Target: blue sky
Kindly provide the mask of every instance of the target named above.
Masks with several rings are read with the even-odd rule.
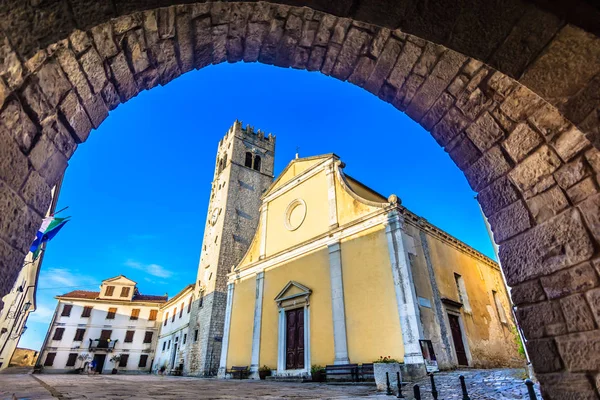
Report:
[[[257,64],[221,64],[186,74],[165,86],[144,92],[112,112],[103,124],[75,153],[66,172],[58,207],[70,206],[63,214],[73,218],[48,246],[39,280],[37,311],[30,316],[20,347],[37,348],[41,345],[56,304],[54,296],[77,289],[97,290],[101,280],[122,274],[136,281],[141,293],[174,295],[187,284],[195,280],[218,142],[236,118],[277,136],[275,174],[281,172],[300,147],[300,157],[335,152],[346,164],[346,172],[386,196],[395,192],[409,209],[489,256],[495,257],[477,202],[462,173],[428,133],[404,114],[358,87],[320,74]]]

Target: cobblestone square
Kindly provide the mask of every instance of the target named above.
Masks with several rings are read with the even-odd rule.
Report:
[[[13,400],[13,393],[17,399],[38,400],[62,399],[67,400],[92,399],[171,399],[175,400],[202,399],[327,399],[390,398],[383,393],[376,392],[375,387],[370,385],[341,385],[263,381],[202,379],[187,377],[167,377],[151,375],[59,375],[1,374],[0,379],[0,400]],[[439,393],[439,399],[449,400],[462,399],[458,377],[461,373],[465,376],[471,400],[491,400],[528,399],[523,381],[524,370],[504,369],[502,370],[476,370],[445,372],[436,375],[436,382]],[[431,399],[429,380],[418,381],[422,389],[422,399]],[[412,384],[403,391],[407,399],[412,399]]]

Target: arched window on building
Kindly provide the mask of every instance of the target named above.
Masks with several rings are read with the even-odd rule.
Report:
[[[260,171],[261,165],[261,157],[257,155],[256,155],[254,159],[254,164],[253,166],[254,170]]]
[[[246,152],[245,157],[245,167],[252,168],[252,153],[250,152]]]

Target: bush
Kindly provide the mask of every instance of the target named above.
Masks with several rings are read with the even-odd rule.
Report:
[[[323,366],[319,365],[312,365],[311,368],[311,374],[315,374],[326,370],[325,369]]]
[[[269,367],[265,365],[264,365],[258,369],[260,370],[258,371],[268,372],[266,371],[270,372],[271,371],[270,367]]]
[[[385,356],[379,356],[381,357],[377,360],[373,361],[373,363],[386,363],[384,364],[391,363],[401,363],[397,360],[390,357],[392,356],[383,357]]]

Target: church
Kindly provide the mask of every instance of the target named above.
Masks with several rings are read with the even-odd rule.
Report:
[[[201,290],[222,291],[221,322],[219,376],[224,377],[233,366],[249,366],[252,377],[257,377],[259,367],[267,366],[275,376],[302,377],[310,375],[311,365],[371,363],[383,356],[401,361],[404,375],[418,377],[429,371],[467,366],[482,368],[523,365],[517,351],[516,332],[499,264],[408,210],[395,195],[385,197],[345,173],[345,163],[335,154],[293,159],[274,182],[253,175],[273,173],[274,139],[236,122],[220,144],[203,247],[216,244],[218,235],[227,225],[234,228],[220,240],[230,240],[240,259],[229,263],[201,261],[198,279]],[[219,207],[212,205],[227,180],[230,186]],[[256,227],[240,228],[239,217],[256,221]],[[223,211],[224,215],[219,232],[212,230]],[[234,151],[220,151],[230,142]],[[232,193],[232,185],[245,194]],[[232,198],[240,203],[231,207]],[[248,204],[254,209],[241,209]]]

